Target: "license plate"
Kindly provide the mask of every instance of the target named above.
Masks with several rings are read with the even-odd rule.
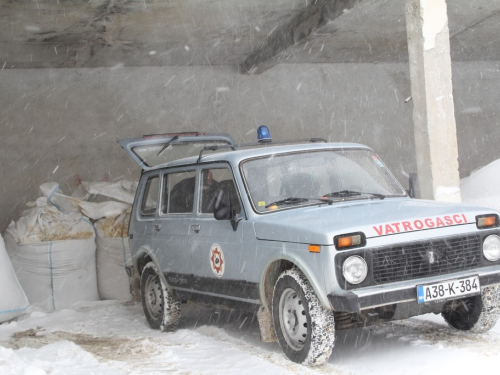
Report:
[[[478,276],[472,276],[467,278],[451,280],[438,283],[426,285],[418,285],[417,288],[418,304],[422,303],[452,298],[480,293],[480,285]]]

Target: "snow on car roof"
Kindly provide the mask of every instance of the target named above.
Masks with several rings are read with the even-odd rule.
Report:
[[[274,154],[313,150],[363,148],[361,149],[371,150],[371,148],[365,145],[354,143],[334,142],[336,143],[317,143],[297,144],[275,145],[271,143],[265,144],[251,148],[232,150],[229,147],[227,152],[220,152],[213,154],[208,151],[202,155],[200,163],[207,163],[221,161],[226,161],[235,164],[239,164],[242,160],[252,158]],[[156,166],[154,169],[177,166],[188,165],[197,163],[199,156],[198,156],[179,159],[163,164]]]

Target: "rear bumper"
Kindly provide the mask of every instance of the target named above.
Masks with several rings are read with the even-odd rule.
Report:
[[[393,304],[407,302],[413,302],[417,303],[417,295],[416,286],[394,290],[389,289],[382,292],[364,295],[358,295],[354,292],[350,292],[340,295],[329,294],[328,299],[334,311],[356,313],[364,309]],[[500,272],[497,272],[479,276],[481,287],[497,284],[500,284]]]

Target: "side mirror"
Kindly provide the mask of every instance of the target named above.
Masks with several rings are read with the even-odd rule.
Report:
[[[216,198],[214,204],[214,218],[217,220],[230,220],[233,230],[236,231],[239,223],[242,219],[237,217],[233,209],[232,211],[232,206],[229,192],[224,189],[220,189],[216,194]]]

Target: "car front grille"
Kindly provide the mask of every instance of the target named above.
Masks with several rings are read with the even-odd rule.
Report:
[[[393,246],[386,248],[374,250],[372,254],[373,277],[375,282],[380,284],[437,275],[441,275],[473,268],[479,265],[481,258],[481,239],[479,235],[472,236],[462,236],[424,242]]]

